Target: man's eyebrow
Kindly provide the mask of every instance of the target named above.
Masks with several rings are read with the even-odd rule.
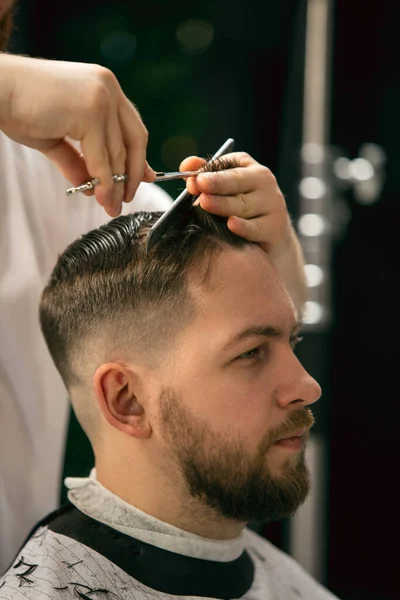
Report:
[[[254,324],[239,332],[224,346],[223,350],[227,350],[234,346],[240,342],[252,337],[256,336],[274,338],[285,338],[285,332],[281,329],[271,325],[261,325]],[[301,327],[301,321],[296,321],[290,333],[289,341],[293,342],[297,336]]]

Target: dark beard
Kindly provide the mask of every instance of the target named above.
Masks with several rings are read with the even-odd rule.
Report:
[[[206,425],[196,422],[177,397],[169,392],[164,394],[160,400],[162,408],[163,421],[166,426],[168,440],[187,483],[190,494],[212,508],[224,517],[246,523],[275,521],[293,515],[306,498],[310,487],[310,477],[304,458],[304,449],[300,452],[290,455],[279,476],[273,477],[269,470],[266,456],[269,448],[279,437],[302,427],[310,427],[314,421],[311,412],[304,408],[297,410],[279,430],[268,434],[259,446],[256,457],[251,458],[241,441],[227,441],[209,430]]]
[[[0,19],[0,51],[5,51],[7,43],[11,35],[13,28],[13,24],[14,8],[12,5],[2,16]]]
[[[278,478],[274,478],[269,474],[264,454],[263,460],[243,471],[237,470],[234,465],[240,465],[243,451],[239,448],[228,453],[221,453],[207,464],[199,462],[195,457],[187,455],[183,460],[184,472],[192,495],[201,499],[209,506],[219,512],[224,517],[242,522],[271,522],[293,515],[306,498],[310,487],[310,480],[309,473],[304,460],[304,450],[292,457],[292,462],[287,464],[283,475]]]

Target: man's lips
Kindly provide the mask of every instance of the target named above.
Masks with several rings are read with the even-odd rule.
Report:
[[[305,428],[300,429],[290,433],[286,435],[281,437],[277,440],[276,441],[278,442],[282,440],[294,438],[298,437],[299,438],[305,434],[308,430],[309,429],[305,427]]]

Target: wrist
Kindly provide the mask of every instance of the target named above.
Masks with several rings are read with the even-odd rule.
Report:
[[[286,230],[285,234],[281,234],[278,242],[274,244],[271,248],[269,253],[270,257],[273,262],[280,261],[286,257],[291,257],[297,250],[298,238],[295,231],[290,219],[288,219]]]
[[[299,315],[303,312],[304,305],[308,298],[308,289],[305,276],[304,265],[304,256],[300,241],[292,224],[290,222],[288,233],[274,249],[270,256],[271,259],[277,269],[285,284],[287,290],[293,301]]]

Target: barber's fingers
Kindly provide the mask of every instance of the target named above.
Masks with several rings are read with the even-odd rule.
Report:
[[[194,171],[199,169],[206,164],[206,160],[197,156],[189,156],[182,161],[179,167],[179,171]]]
[[[52,161],[61,172],[66,179],[76,186],[91,178],[87,169],[86,163],[82,155],[75,146],[65,139],[56,142],[53,146],[49,147],[45,150],[41,150],[44,155]],[[87,195],[92,195],[94,191],[86,192]]]
[[[205,165],[207,161],[199,157],[195,156],[191,156],[184,159],[181,163],[179,167],[179,171],[197,171]],[[196,181],[197,177],[191,177],[186,180],[186,185],[187,189],[192,196],[197,196],[200,192],[197,186]]]
[[[235,216],[230,216],[227,222],[227,226],[233,233],[250,241],[259,243],[265,241],[266,237],[266,230],[272,230],[273,226],[270,222],[269,216],[264,216],[250,219],[246,219]]]
[[[200,205],[207,211],[223,216],[235,215],[246,219],[282,211],[286,212],[286,202],[274,176],[269,169],[257,164],[244,168],[231,169],[215,173],[201,175],[197,177],[197,185],[201,193],[199,197]]]
[[[260,165],[249,155],[243,152],[237,152],[224,155],[217,160],[222,160],[222,167],[211,172],[207,169],[207,174],[187,179],[187,188],[190,193],[197,196],[202,192],[213,194],[228,194],[245,193],[255,188],[254,172],[249,174],[247,172],[249,167],[257,166],[264,168]],[[192,156],[185,159],[180,166],[180,171],[189,170],[196,170],[200,169],[206,165],[207,161],[196,156]],[[224,169],[224,161],[228,164],[228,168]]]
[[[201,193],[197,200],[201,207],[208,212],[217,215],[227,217],[233,215],[248,219],[266,214],[266,206],[267,206],[265,194],[257,193],[241,193],[226,196]]]
[[[248,167],[251,165],[255,165],[259,164],[252,156],[245,152],[232,152],[226,154],[221,157],[222,160],[227,160],[228,162],[232,162],[238,167]]]
[[[285,239],[284,232],[290,232],[291,228],[290,216],[286,213],[277,213],[270,215],[265,215],[248,219],[241,218],[236,216],[230,216],[227,221],[227,226],[234,234],[238,236],[259,244],[268,252],[275,245]]]
[[[119,119],[116,111],[111,108],[107,120],[107,148],[111,167],[111,171],[113,175],[126,173],[126,162],[127,154],[124,142]],[[104,207],[106,211],[110,216],[114,217],[118,216],[121,212],[125,189],[125,183],[114,181],[112,193],[110,200]]]
[[[114,182],[112,176],[109,153],[107,147],[107,142],[106,127],[104,122],[100,123],[95,122],[89,127],[81,142],[81,148],[86,164],[89,175],[88,179],[98,178],[99,182],[94,189],[96,199],[101,206],[108,207],[112,204]]]
[[[264,188],[247,193],[238,193],[234,195],[217,195],[201,193],[197,200],[201,207],[210,213],[225,217],[235,216],[245,219],[251,219],[266,215],[276,215],[277,218],[284,219],[287,214],[287,208],[285,198],[277,185],[276,187]]]
[[[153,182],[155,181],[156,175],[155,171],[151,168],[147,160],[146,159],[143,176],[143,181],[148,183]]]
[[[222,160],[226,160],[235,164],[235,166],[242,167],[246,167],[252,164],[258,164],[249,154],[242,152],[235,152],[226,154],[221,157]],[[195,170],[199,169],[204,166],[208,161],[204,159],[197,156],[191,156],[184,159],[181,163],[179,169],[180,171]]]
[[[126,154],[126,170],[128,177],[125,187],[123,202],[130,202],[134,196],[138,187],[144,176],[148,182],[152,180],[151,169],[146,162],[146,157],[148,134],[137,110],[125,97],[119,105],[119,119],[123,141],[125,146]]]
[[[257,163],[246,167],[239,167],[213,172],[202,173],[197,178],[197,185],[202,192],[212,194],[223,195],[243,193],[247,193],[262,188],[268,187],[276,183],[275,179],[270,170],[263,166]]]

